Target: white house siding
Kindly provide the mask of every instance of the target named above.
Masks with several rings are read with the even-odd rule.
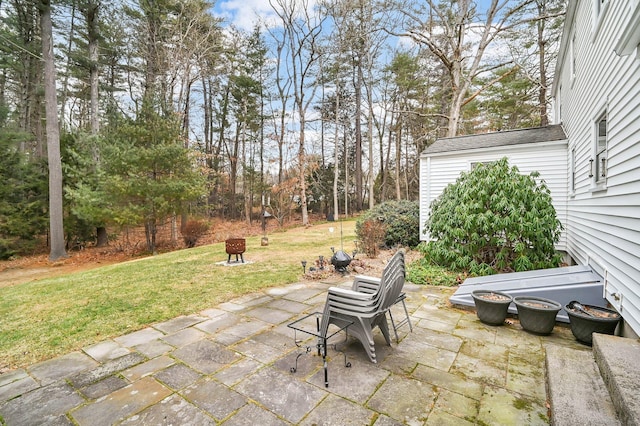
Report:
[[[564,35],[567,39],[575,31],[576,77],[571,81],[568,50],[563,50],[554,85],[556,118],[561,119],[569,141],[569,151],[576,149],[576,187],[567,204],[567,251],[578,263],[592,265],[605,279],[606,299],[620,312],[636,334],[640,334],[640,58],[637,51],[627,56],[618,56],[614,51],[614,46],[621,37],[634,8],[639,7],[636,0],[610,0],[598,32],[593,31],[593,1],[580,1],[570,3]],[[608,152],[606,188],[595,191],[589,174],[590,166],[589,159],[594,158],[595,120],[605,107],[608,113]]]
[[[496,161],[506,156],[511,166],[517,166],[521,174],[529,174],[534,171],[538,171],[550,190],[557,216],[566,230],[567,216],[566,212],[567,194],[567,141],[554,141],[528,144],[441,153],[425,154],[421,157],[420,206],[421,239],[425,241],[430,238],[425,232],[424,224],[428,218],[430,202],[439,196],[447,185],[455,182],[462,171],[471,171],[471,163]],[[566,251],[566,236],[564,230],[556,247],[560,250]]]

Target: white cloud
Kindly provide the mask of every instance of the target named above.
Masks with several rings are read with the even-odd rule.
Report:
[[[221,0],[216,3],[214,11],[227,22],[241,29],[251,31],[257,22],[270,21],[274,19],[275,14],[268,0]]]
[[[214,13],[220,17],[224,18],[225,22],[233,25],[240,29],[248,31],[252,30],[257,22],[263,22],[270,26],[277,26],[278,19],[269,1],[270,0],[218,0],[215,4]],[[304,0],[310,8],[315,7],[315,0]],[[279,0],[273,0],[275,6]]]

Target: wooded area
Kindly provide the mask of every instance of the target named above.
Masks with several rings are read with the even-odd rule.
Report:
[[[295,214],[307,225],[310,211],[335,218],[365,209],[389,199],[418,199],[418,154],[438,137],[546,125],[551,76],[561,30],[564,2],[560,0],[475,1],[467,0],[268,0],[276,18],[259,20],[251,32],[237,28],[216,16],[215,4],[206,0],[0,0],[0,192],[0,259],[26,252],[43,236],[48,236],[51,260],[66,256],[66,250],[89,244],[106,244],[109,231],[145,225],[148,250],[154,251],[157,226],[171,222],[174,236],[190,218],[222,217],[227,219],[260,220],[266,211],[281,223]]]

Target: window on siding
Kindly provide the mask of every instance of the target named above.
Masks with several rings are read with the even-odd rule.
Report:
[[[608,6],[609,0],[594,0],[594,5],[596,9],[596,16],[598,17],[605,13],[606,9]]]
[[[576,167],[575,156],[576,154],[575,147],[572,147],[570,152],[569,167],[570,168],[569,173],[569,188],[570,194],[574,194],[575,192],[575,185]]]
[[[576,74],[576,34],[574,30],[570,42],[570,77],[572,83],[575,78]]]
[[[556,100],[558,104],[558,122],[561,123],[563,122],[562,109],[562,85],[560,85],[558,89],[558,95]]]
[[[605,182],[607,174],[607,116],[605,111],[597,120],[596,124],[595,159],[592,159],[592,168],[591,175],[597,184],[601,184]]]
[[[480,165],[488,165],[494,163],[494,161],[481,161],[477,162],[471,162],[470,165],[470,171],[472,171],[478,167]]]
[[[593,36],[595,37],[601,26],[605,15],[609,5],[609,0],[593,0]]]

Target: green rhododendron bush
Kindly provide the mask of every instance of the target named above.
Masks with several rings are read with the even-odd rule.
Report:
[[[521,271],[554,267],[560,265],[561,257],[553,246],[559,239],[562,227],[556,215],[549,189],[543,180],[537,180],[539,173],[534,172],[529,175],[521,175],[517,167],[510,167],[507,158],[495,162],[478,165],[472,172],[462,173],[456,182],[447,186],[441,195],[432,202],[430,218],[426,222],[431,241],[420,246],[427,259],[436,264],[455,270],[468,272],[473,275],[486,275],[501,272]]]

